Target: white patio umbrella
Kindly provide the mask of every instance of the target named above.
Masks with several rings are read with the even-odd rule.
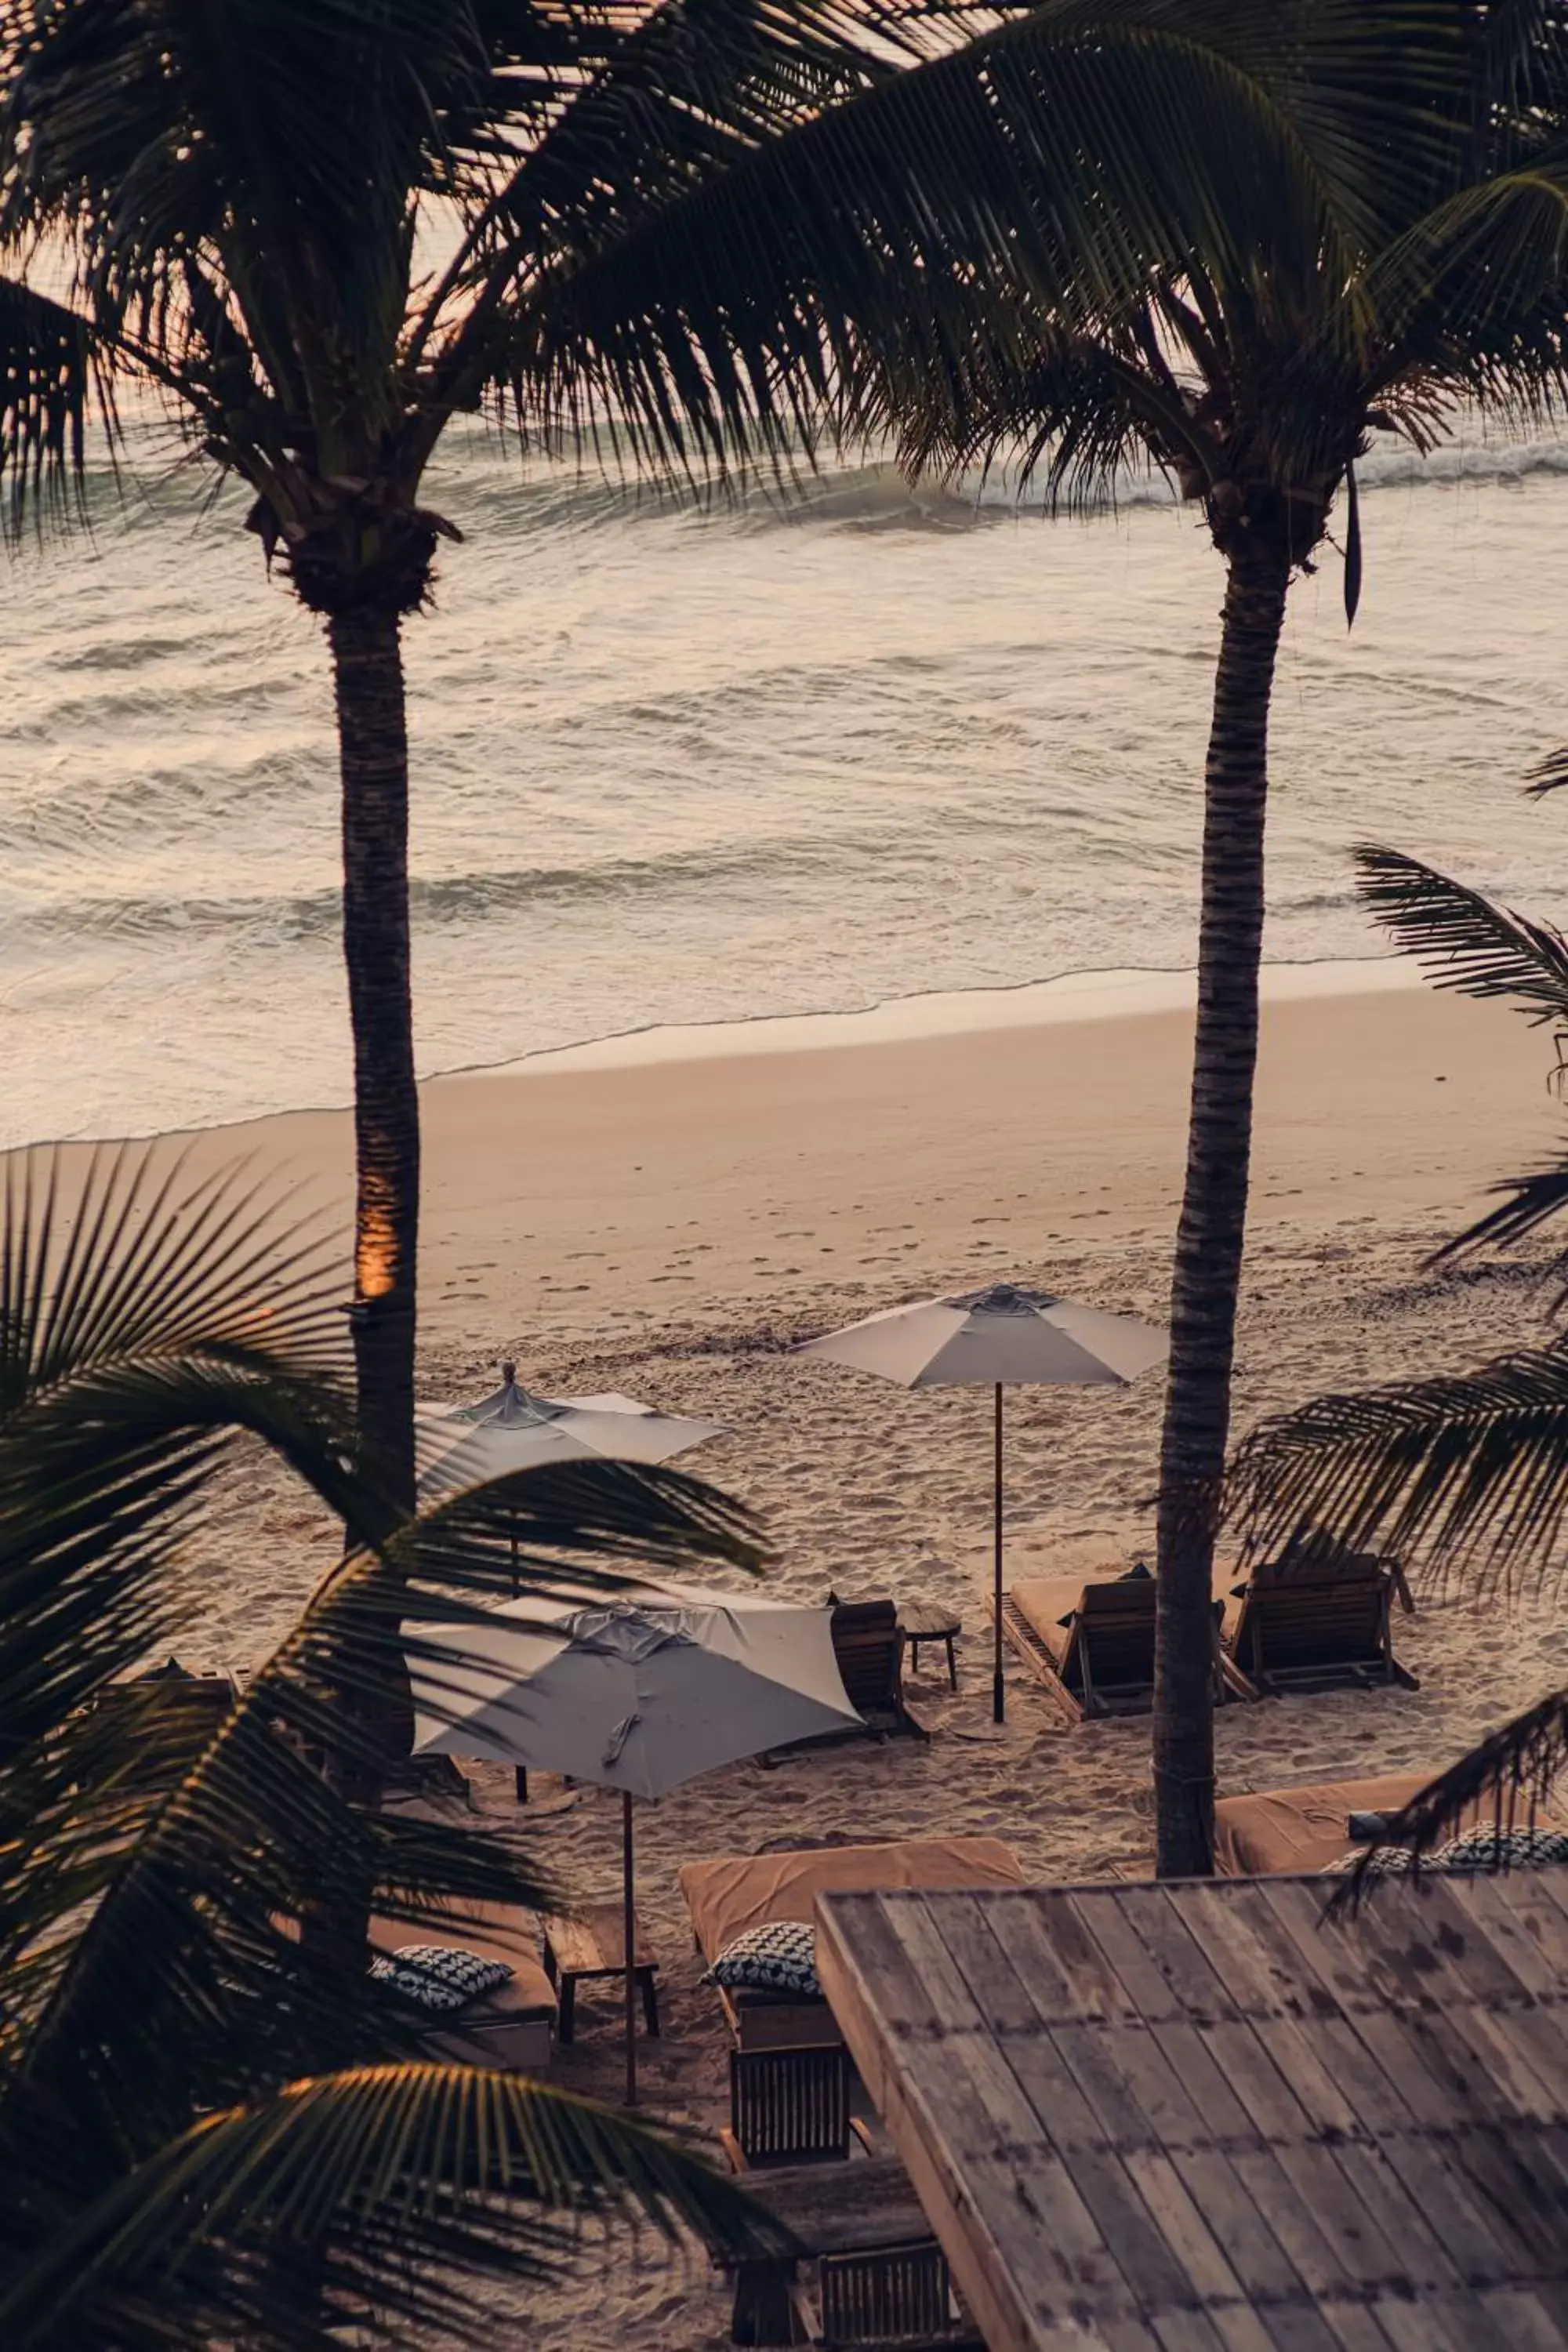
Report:
[[[420,1496],[434,1496],[523,1469],[571,1460],[606,1459],[646,1465],[659,1465],[713,1437],[728,1433],[724,1424],[668,1414],[617,1392],[557,1399],[532,1394],[517,1385],[515,1362],[501,1363],[502,1387],[471,1404],[421,1408],[417,1416],[421,1462]],[[520,1802],[528,1801],[527,1769],[518,1765],[515,1789]],[[512,1588],[518,1590],[516,1536],[512,1539]]]
[[[785,1743],[860,1724],[838,1674],[826,1609],[669,1582],[647,1586],[623,1599],[551,1612],[531,1597],[501,1604],[481,1624],[421,1625],[410,1665],[416,1713],[416,1751],[482,1758],[552,1770],[622,1790],[627,2104],[636,2100],[633,1797],[656,1798],[704,1772]]]
[[[649,1465],[660,1464],[726,1431],[722,1424],[664,1413],[617,1392],[557,1399],[531,1394],[517,1384],[514,1363],[502,1364],[502,1388],[472,1404],[420,1408],[421,1491],[434,1494],[546,1463],[600,1458]]]
[[[798,1347],[796,1353],[817,1356],[890,1379],[908,1388],[958,1384],[987,1384],[994,1389],[994,1717],[1005,1720],[1002,1628],[1004,1494],[1003,1479],[1004,1386],[1013,1384],[1124,1384],[1164,1359],[1169,1348],[1166,1335],[1136,1318],[1114,1316],[1041,1292],[1002,1282],[976,1291],[889,1309]]]

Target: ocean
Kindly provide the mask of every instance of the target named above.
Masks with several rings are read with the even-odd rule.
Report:
[[[650,1028],[859,1009],[934,992],[1014,988],[1068,973],[1183,971],[1194,954],[1201,779],[1222,574],[1194,515],[1133,484],[1111,512],[1052,520],[1006,486],[911,495],[885,465],[841,467],[794,499],[684,506],[614,490],[568,467],[524,466],[476,434],[446,457],[428,495],[467,534],[444,552],[436,609],[408,625],[418,1052],[425,1073],[483,1066]],[[245,508],[143,450],[119,501],[100,496],[95,530],[14,558],[0,654],[0,1142],[167,1129],[347,1099],[351,1070],[339,954],[337,784],[325,646],[239,527]],[[1370,837],[1432,859],[1549,919],[1568,916],[1568,797],[1532,803],[1521,789],[1531,763],[1568,736],[1568,449],[1473,436],[1424,464],[1392,451],[1367,463],[1363,605],[1347,635],[1337,553],[1295,589],[1276,703],[1268,958],[1296,966],[1380,953],[1349,884],[1348,848]]]

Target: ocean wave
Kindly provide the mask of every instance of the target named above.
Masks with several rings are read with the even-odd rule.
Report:
[[[557,528],[674,519],[750,532],[812,527],[859,531],[955,532],[1026,517],[1048,518],[1054,507],[1043,473],[1020,481],[1016,467],[910,482],[891,457],[829,462],[786,480],[760,478],[697,489],[673,484],[616,484],[578,476],[549,495],[531,482],[529,517]],[[1426,456],[1401,443],[1379,443],[1357,467],[1358,482],[1364,490],[1524,483],[1532,477],[1568,475],[1568,445],[1552,436],[1495,441],[1479,433],[1459,436]],[[1102,488],[1081,494],[1069,502],[1074,515],[1107,518],[1127,509],[1177,509],[1181,496],[1170,478],[1152,467],[1126,470]],[[518,489],[488,486],[478,495],[490,519],[505,527],[518,519]]]
[[[848,862],[881,864],[911,843],[901,828],[781,838],[574,866],[493,867],[445,876],[414,876],[410,885],[411,916],[416,925],[464,927],[541,905],[567,908],[641,898],[663,900],[713,887],[779,888],[793,877],[841,876]],[[10,949],[27,934],[37,939],[84,933],[130,941],[213,932],[249,931],[279,947],[335,935],[341,923],[341,896],[337,885],[295,893],[200,895],[79,893],[5,911],[5,940]]]

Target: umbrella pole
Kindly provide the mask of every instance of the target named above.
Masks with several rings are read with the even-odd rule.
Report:
[[[511,1524],[510,1549],[510,1581],[512,1598],[517,1597],[519,1591],[518,1545],[515,1517]],[[526,1804],[529,1800],[527,1769],[520,1766],[514,1770],[516,1801]]]
[[[1004,1533],[1003,1457],[1004,1423],[1003,1386],[999,1381],[994,1388],[994,1722],[1001,1725],[1005,1719],[1005,1690],[1003,1663],[1003,1564]]]
[[[623,1919],[625,1969],[626,2085],[626,2105],[631,2108],[637,2102],[636,1997],[635,1909],[634,1892],[634,1836],[631,1791],[623,1790],[623,1860],[624,1898]]]

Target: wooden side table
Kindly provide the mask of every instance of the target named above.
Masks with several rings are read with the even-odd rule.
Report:
[[[941,1643],[944,1647],[951,1687],[956,1691],[957,1684],[954,1641],[962,1631],[962,1622],[948,1609],[937,1603],[911,1602],[900,1606],[899,1622],[907,1640],[912,1671],[919,1672],[919,1653],[921,1643]]]
[[[574,2038],[575,1989],[579,1980],[625,1977],[625,1948],[622,1905],[617,1903],[587,1906],[573,1916],[548,1915],[543,1919],[543,1966],[559,1996],[558,2042],[569,2045]],[[656,1980],[658,1965],[647,1940],[641,1920],[634,1915],[634,1970],[642,2000],[647,2031],[652,2037],[659,2035]]]

